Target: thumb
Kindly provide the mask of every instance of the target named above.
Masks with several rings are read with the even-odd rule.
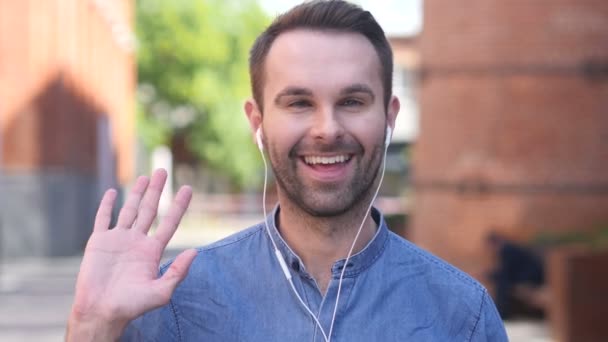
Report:
[[[170,299],[172,294],[177,286],[186,276],[191,264],[198,252],[194,249],[189,249],[182,252],[178,255],[164,274],[160,278],[155,281],[157,289],[165,305]]]

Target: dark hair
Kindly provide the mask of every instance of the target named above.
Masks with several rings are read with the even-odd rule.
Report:
[[[300,4],[289,11],[277,17],[271,24],[256,40],[250,51],[249,67],[253,97],[262,111],[263,103],[264,70],[266,57],[274,41],[280,34],[293,30],[302,28],[316,30],[323,30],[363,34],[370,41],[377,53],[380,61],[381,73],[384,95],[384,105],[387,109],[392,92],[393,54],[388,41],[382,29],[370,12],[364,10],[359,6],[340,0],[333,0],[327,1],[317,0]]]

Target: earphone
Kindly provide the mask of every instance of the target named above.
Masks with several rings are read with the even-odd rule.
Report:
[[[339,302],[342,284],[346,267],[342,268],[338,284],[335,304],[328,334],[326,334],[318,318],[310,309],[302,299],[300,295],[296,289],[292,279],[292,276],[287,266],[284,258],[272,236],[268,223],[268,217],[266,207],[266,196],[268,169],[264,153],[264,144],[263,144],[261,127],[258,127],[255,134],[257,145],[261,153],[265,169],[264,176],[263,203],[262,203],[264,215],[265,228],[275,250],[275,255],[286,278],[293,292],[302,306],[314,320],[323,335],[325,342],[330,342]],[[387,125],[385,133],[383,160],[383,165],[380,179],[373,197],[366,211],[360,226],[349,250],[347,257],[344,262],[345,266],[348,264],[357,241],[375,200],[379,192],[384,176],[386,165],[386,158],[388,149],[392,136],[392,131],[391,126]]]
[[[284,258],[272,236],[268,223],[268,218],[266,206],[266,195],[268,176],[268,168],[266,159],[264,153],[264,143],[263,145],[261,126],[256,131],[255,135],[256,137],[256,143],[260,151],[264,166],[264,182],[262,204],[264,216],[264,220],[266,231],[274,248],[275,257],[278,261],[283,272],[293,292],[302,306],[313,319],[320,330],[326,342],[330,342],[321,324],[315,314],[310,309],[303,300],[296,289],[292,279],[292,276],[288,268]]]
[[[385,135],[385,144],[384,142],[385,149],[389,146],[392,138],[392,130],[390,125],[387,125]]]
[[[263,151],[264,147],[262,139],[262,134],[261,127],[258,127],[255,134],[256,140],[257,145],[260,151]]]

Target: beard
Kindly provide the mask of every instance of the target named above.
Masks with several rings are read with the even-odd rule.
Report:
[[[353,209],[370,203],[363,203],[372,194],[372,187],[377,177],[383,157],[383,149],[381,144],[376,144],[367,156],[363,154],[363,147],[358,143],[341,141],[330,145],[324,144],[317,144],[306,147],[301,141],[290,150],[287,157],[281,156],[272,146],[269,150],[271,166],[278,184],[279,190],[296,206],[313,217],[333,217],[342,215]],[[354,164],[352,171],[344,181],[333,183],[319,183],[298,175],[298,167],[302,167],[299,150],[322,152],[331,152],[342,153],[346,151],[354,154],[349,162]]]

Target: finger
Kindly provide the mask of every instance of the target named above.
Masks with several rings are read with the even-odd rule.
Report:
[[[158,169],[153,174],[148,187],[145,193],[138,211],[137,220],[134,226],[134,228],[145,233],[148,232],[157,214],[159,201],[167,178],[167,172],[163,169]]]
[[[166,246],[176,230],[189,204],[192,197],[192,189],[188,186],[182,186],[176,195],[167,215],[163,219],[159,226],[154,237],[164,246]]]
[[[126,228],[130,228],[133,224],[134,221],[137,216],[140,201],[148,185],[149,181],[148,177],[142,176],[136,180],[135,184],[131,190],[129,195],[125,204],[121,210],[117,222],[117,227]]]
[[[94,226],[93,231],[104,231],[108,229],[111,221],[112,211],[113,207],[117,194],[116,190],[112,189],[108,189],[104,194],[100,203],[98,210],[96,214]]]
[[[155,281],[155,286],[163,303],[158,303],[158,305],[166,304],[170,299],[172,294],[177,286],[186,276],[192,262],[198,253],[195,249],[188,249],[179,254],[167,270],[160,278]]]

